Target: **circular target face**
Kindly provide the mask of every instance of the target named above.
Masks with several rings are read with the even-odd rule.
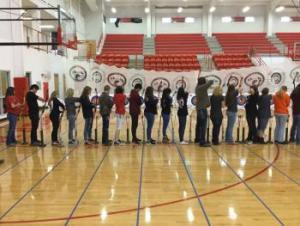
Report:
[[[164,90],[166,88],[170,88],[170,83],[167,79],[163,78],[158,78],[154,79],[151,83],[152,88],[156,91],[160,92]]]
[[[221,78],[216,75],[208,75],[206,76],[205,77],[207,81],[213,80],[212,81],[214,82],[212,86],[211,85],[210,90],[213,90],[217,87],[222,85],[222,81]]]
[[[265,80],[264,75],[260,72],[254,72],[246,76],[244,81],[246,85],[250,87],[251,86],[255,86],[259,87],[263,85]]]
[[[186,78],[181,77],[176,79],[175,78],[174,84],[173,82],[175,89],[176,90],[177,90],[182,87],[185,89],[187,88],[188,84],[186,80],[184,79]]]
[[[224,81],[224,83],[223,85],[234,85],[236,88],[240,83],[240,81],[242,77],[242,75],[236,72],[232,72],[228,74],[227,75]]]
[[[97,68],[95,68],[94,70],[93,68],[91,75],[92,73],[92,79],[95,83],[99,84],[97,83],[101,83],[103,78],[104,72]]]
[[[299,83],[300,83],[300,66],[299,66],[295,68],[291,71],[290,76],[290,78],[294,81],[292,82]]]
[[[69,72],[71,78],[76,81],[83,81],[85,80],[87,76],[87,72],[85,68],[81,66],[77,65],[72,67],[71,68]]]
[[[111,86],[116,87],[121,86],[125,86],[127,82],[127,80],[125,76],[123,74],[119,73],[115,72],[117,73],[112,73],[108,75],[108,82]]]
[[[245,105],[247,101],[247,97],[243,95],[241,95],[237,97],[237,101],[238,105],[243,106]]]
[[[273,72],[275,73],[272,73],[271,78],[271,83],[274,85],[280,85],[283,80],[283,75],[282,77],[281,73],[277,72]]]

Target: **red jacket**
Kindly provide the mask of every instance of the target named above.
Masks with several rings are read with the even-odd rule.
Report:
[[[124,115],[125,113],[125,104],[126,96],[124,94],[120,93],[116,94],[115,94],[113,98],[113,101],[116,107],[116,113],[119,114]]]
[[[275,108],[275,114],[284,114],[288,115],[289,113],[289,108],[288,110],[290,103],[290,98],[288,94],[284,92],[281,98],[277,93],[273,96],[273,101]]]
[[[141,108],[142,102],[141,98],[139,94],[136,90],[132,90],[130,94],[129,105],[130,103],[129,108],[130,114],[139,115],[141,111],[140,106]]]

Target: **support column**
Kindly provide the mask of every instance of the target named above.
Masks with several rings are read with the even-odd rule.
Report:
[[[266,20],[266,28],[267,36],[272,36],[273,34],[273,14],[271,10],[269,10],[268,13]]]
[[[213,15],[210,11],[208,14],[207,21],[207,36],[210,37],[212,36],[212,29]]]

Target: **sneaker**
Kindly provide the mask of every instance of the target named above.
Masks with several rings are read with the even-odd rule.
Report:
[[[2,159],[0,159],[0,164],[3,164],[5,161]]]
[[[63,143],[62,145],[61,143],[56,141],[57,142],[52,142],[52,146],[61,147],[63,147]]]
[[[185,141],[182,141],[181,140],[180,145],[188,145],[189,143]]]
[[[133,138],[132,143],[140,145],[138,144],[142,144],[140,143],[142,142],[137,139],[134,139]]]
[[[248,146],[249,145],[252,145],[253,143],[253,141],[247,141]]]
[[[40,146],[41,144],[41,142],[36,141],[32,143],[31,142],[31,146]]]
[[[166,137],[165,136],[162,140],[162,143],[165,144],[169,144],[169,139]]]
[[[211,145],[207,143],[203,144],[198,145],[201,147],[210,147]]]
[[[84,143],[85,145],[89,145],[93,144],[93,143],[89,141],[85,141]]]
[[[76,140],[72,140],[68,142],[69,145],[73,145],[77,143]]]
[[[114,142],[114,145],[120,145],[122,143],[118,140]]]
[[[276,142],[279,144],[283,145],[287,145],[289,143],[286,141],[282,141],[284,142]]]
[[[221,144],[218,142],[213,142],[213,145],[217,146]]]
[[[152,139],[151,139],[147,141],[146,144],[156,144],[156,141]]]

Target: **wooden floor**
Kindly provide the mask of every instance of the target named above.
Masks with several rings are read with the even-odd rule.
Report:
[[[77,146],[66,146],[62,148],[55,148],[48,144],[44,149],[18,145],[14,148],[6,148],[4,144],[0,144],[0,158],[4,158],[6,162],[0,166],[0,225],[29,225],[50,226],[70,225],[82,226],[99,225],[122,226],[142,226],[151,225],[156,226],[221,225],[237,225],[258,226],[289,225],[300,226],[300,148],[292,144],[287,146],[263,145],[223,145],[204,149],[193,144],[182,146],[177,144],[161,145],[128,145],[105,147],[98,145],[87,147],[81,143]],[[67,141],[66,121],[64,120],[62,130],[63,141]],[[50,125],[46,124],[46,143],[49,143],[50,133]],[[82,118],[78,123],[80,141],[82,139]],[[7,128],[3,127],[0,132],[3,139]],[[122,140],[126,139],[126,129],[122,133]],[[158,119],[153,133],[157,133]],[[142,125],[138,131],[142,138]],[[114,128],[112,125],[111,136]]]

